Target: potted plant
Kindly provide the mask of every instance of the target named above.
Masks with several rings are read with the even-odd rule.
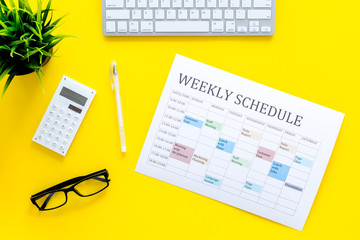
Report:
[[[42,0],[37,0],[37,8],[34,12],[30,6],[28,0],[18,0],[17,6],[13,0],[7,0],[8,4],[4,0],[0,0],[0,81],[8,74],[2,93],[2,98],[10,84],[16,75],[21,75],[28,74],[35,71],[39,79],[44,90],[41,74],[43,75],[41,69],[49,60],[53,55],[53,48],[67,36],[63,35],[53,35],[54,31],[58,28],[58,24],[64,16],[58,19],[53,21],[53,9],[51,9],[51,0],[49,0],[45,9],[42,9]]]

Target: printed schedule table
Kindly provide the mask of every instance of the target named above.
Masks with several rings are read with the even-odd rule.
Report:
[[[258,215],[296,229],[302,230],[324,174],[343,120],[344,114],[251,81],[187,58],[177,55],[172,66],[136,167],[136,171]]]
[[[311,139],[235,112],[178,91],[174,90],[169,97],[165,112],[162,118],[147,162],[163,169],[222,190],[238,196],[291,215],[295,212],[315,160],[320,143]]]

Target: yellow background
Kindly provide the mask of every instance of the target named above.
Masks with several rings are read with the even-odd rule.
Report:
[[[45,95],[35,74],[15,78],[8,90],[0,106],[0,239],[219,239],[311,239],[359,236],[359,146],[359,50],[360,4],[359,0],[337,1],[304,1],[277,0],[275,36],[268,37],[104,37],[101,28],[101,1],[54,0],[53,8],[57,9],[55,17],[70,13],[59,32],[76,35],[80,38],[70,38],[63,41],[57,53],[60,57],[53,58],[44,68]],[[142,175],[134,171],[144,141],[170,68],[176,52],[183,55],[263,84],[339,111],[346,114],[341,130],[326,172],[303,231],[298,231],[224,204]],[[66,156],[61,156],[35,143],[31,140],[63,74],[97,90],[97,94]],[[39,212],[29,199],[31,195],[53,185],[70,178],[102,169],[107,168],[112,180],[108,189],[102,193],[90,198],[82,198],[70,193],[68,204],[60,209],[48,212]],[[108,70],[111,60],[118,61],[128,152],[123,155],[120,150],[114,95],[111,89]]]

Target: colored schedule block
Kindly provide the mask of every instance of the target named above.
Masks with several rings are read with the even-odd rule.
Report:
[[[184,119],[184,123],[186,123],[190,125],[201,129],[203,124],[203,121],[197,119],[189,116],[185,116]]]
[[[288,166],[274,161],[270,169],[268,176],[279,180],[285,182],[286,179],[289,171],[290,169],[290,167]]]
[[[192,156],[194,152],[194,149],[178,143],[174,143],[173,147],[170,154],[170,157],[186,163],[190,163]]]
[[[220,150],[224,151],[231,154],[233,152],[235,145],[235,143],[225,139],[221,138],[220,137],[217,145],[216,148]]]
[[[294,162],[307,167],[310,168],[312,167],[313,163],[314,162],[310,160],[300,156],[296,155],[294,161]]]
[[[231,162],[232,162],[246,168],[250,168],[251,164],[251,161],[246,160],[237,156],[233,156],[231,160]]]
[[[205,123],[205,127],[206,126],[215,130],[220,131],[221,131],[222,126],[223,125],[219,123],[211,120],[207,119]]]
[[[256,154],[256,158],[257,157],[264,160],[271,162],[273,160],[275,153],[273,150],[268,149],[264,147],[259,146],[258,150]]]
[[[244,186],[244,188],[251,190],[255,192],[260,193],[262,189],[262,186],[258,185],[259,184],[252,183],[248,181],[247,180]]]
[[[220,186],[221,184],[221,180],[217,178],[207,175],[206,175],[204,179],[204,182],[209,183],[216,186]]]

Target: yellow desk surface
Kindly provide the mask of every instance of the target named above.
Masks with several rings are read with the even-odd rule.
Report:
[[[104,37],[102,33],[101,10],[101,1],[53,0],[53,8],[57,9],[55,17],[70,12],[60,32],[80,37],[63,40],[57,53],[60,57],[53,58],[44,68],[45,95],[36,74],[15,78],[0,105],[0,239],[211,239],[311,239],[359,236],[359,145],[359,54],[360,1],[356,0],[343,1],[298,1],[276,0],[276,28],[274,37]],[[134,170],[171,65],[176,53],[183,55],[274,88],[342,112],[346,114],[336,145],[303,231],[298,231],[205,197],[137,173]],[[61,78],[64,74],[97,90],[97,94],[66,156],[61,156],[35,143],[31,140]],[[107,167],[112,180],[108,189],[102,193],[89,198],[82,198],[70,193],[68,204],[57,210],[46,212],[39,212],[29,199],[31,195],[55,184],[73,177],[99,170]],[[122,155],[120,148],[114,96],[110,84],[108,68],[111,60],[116,60],[119,66],[121,90],[128,152]],[[0,84],[1,90],[4,83],[3,79]]]

